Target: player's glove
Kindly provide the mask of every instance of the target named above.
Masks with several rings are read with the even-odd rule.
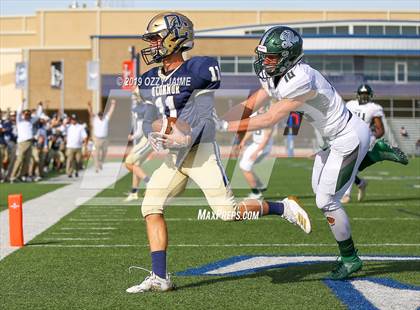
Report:
[[[164,150],[163,141],[163,134],[162,134],[158,132],[151,132],[148,136],[148,140],[154,151],[158,152],[162,152]]]
[[[228,126],[229,125],[228,122],[219,118],[215,111],[213,113],[213,122],[214,120],[216,130],[220,132],[227,132]]]
[[[179,130],[175,124],[171,133],[172,134],[163,134],[162,137],[162,142],[164,146],[165,147],[171,149],[177,149],[184,148],[190,145],[191,141],[191,137],[190,135],[186,135]]]

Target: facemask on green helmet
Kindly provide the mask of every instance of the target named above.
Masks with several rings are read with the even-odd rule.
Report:
[[[371,102],[373,98],[373,91],[371,87],[367,84],[363,84],[359,86],[357,90],[357,98],[360,104],[365,104]]]
[[[271,77],[283,75],[303,57],[302,47],[303,43],[302,39],[298,32],[297,32],[291,28],[282,26],[278,26],[272,28],[265,32],[258,45],[255,50],[257,57],[256,61],[254,63],[254,69],[258,77],[264,80]]]

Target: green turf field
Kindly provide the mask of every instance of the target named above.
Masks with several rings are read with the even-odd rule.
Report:
[[[1,189],[0,192],[0,211],[7,208],[8,206],[7,198],[9,194],[17,194],[22,193],[23,200],[24,202],[38,197],[53,190],[57,189],[63,186],[65,184],[47,184],[25,183],[16,183],[12,184],[6,183],[2,183],[4,184],[0,184]]]
[[[0,261],[1,289],[1,309],[338,309],[346,307],[323,281],[332,267],[332,263],[321,263],[269,269],[239,276],[182,276],[172,275],[178,290],[167,293],[127,294],[124,289],[144,279],[146,273],[139,271],[128,274],[128,267],[134,265],[150,268],[150,262],[144,224],[139,217],[139,206],[99,205],[83,205],[18,251]],[[327,224],[316,207],[310,185],[311,159],[277,159],[266,198],[278,199],[291,194],[299,196],[312,221],[313,232],[308,235],[281,219],[271,216],[255,221],[228,223],[217,221],[196,221],[199,207],[185,206],[168,207],[166,215],[170,237],[168,264],[169,271],[174,273],[242,255],[337,255],[337,249]],[[369,180],[366,202],[350,204],[345,207],[351,219],[354,239],[361,255],[377,255],[420,256],[420,159],[415,159],[407,167],[386,162],[375,165],[361,175]],[[356,276],[392,280],[420,287],[420,260],[408,262],[382,261],[366,262],[363,270]],[[99,197],[121,197],[129,188],[130,176],[126,176],[112,189],[104,190]],[[189,190],[186,194],[190,196],[200,195],[199,191]],[[246,195],[246,190],[237,190],[236,195]]]

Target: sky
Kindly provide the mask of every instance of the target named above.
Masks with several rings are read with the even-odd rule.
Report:
[[[233,10],[238,8],[248,10],[302,10],[306,9],[313,10],[390,10],[415,11],[420,12],[420,0],[353,0],[349,1],[345,0],[324,0],[320,1],[298,0],[294,1],[284,0],[273,0],[269,1],[263,0],[215,0],[211,1],[187,0],[158,1],[140,0],[102,0],[103,7],[121,8],[166,9],[176,9],[180,10],[197,9],[220,9]],[[68,7],[74,0],[0,0],[0,15],[34,15],[37,10],[46,9],[63,9]],[[80,5],[84,3],[89,7],[94,7],[96,0],[76,0]]]

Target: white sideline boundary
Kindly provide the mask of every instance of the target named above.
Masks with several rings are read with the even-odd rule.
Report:
[[[314,243],[283,243],[271,244],[267,243],[267,244],[262,243],[260,244],[169,244],[169,247],[192,247],[197,248],[204,247],[329,247],[336,248],[338,244]],[[56,248],[125,248],[131,247],[144,248],[150,246],[147,244],[137,244],[139,245],[131,244],[36,244],[32,245],[28,245],[31,247],[50,248],[58,247]],[[376,243],[368,244],[358,243],[357,246],[360,247],[380,247],[384,246],[391,247],[420,247],[420,243]]]
[[[56,223],[62,218],[95,196],[104,189],[110,186],[128,173],[125,169],[121,169],[121,163],[115,163],[111,162],[104,164],[104,169],[99,173],[95,173],[93,167],[88,169],[78,178],[65,186],[23,203],[23,214],[24,242],[27,243],[44,231]],[[0,212],[0,260],[19,249],[19,247],[11,247],[9,244],[9,213],[7,209]]]

